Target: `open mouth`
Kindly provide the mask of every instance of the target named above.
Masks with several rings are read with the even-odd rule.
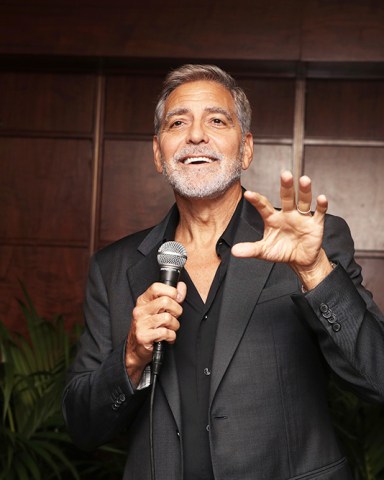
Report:
[[[187,157],[182,160],[182,163],[185,165],[197,165],[214,163],[217,160],[212,158],[203,156],[198,156],[200,157]]]

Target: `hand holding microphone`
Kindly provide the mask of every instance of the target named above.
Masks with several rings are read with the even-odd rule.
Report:
[[[187,260],[187,253],[185,248],[181,243],[170,241],[165,243],[159,248],[157,258],[160,269],[160,282],[170,286],[176,287],[182,270]],[[152,364],[152,373],[156,376],[160,371],[163,360],[164,350],[162,342],[155,342],[153,351]]]
[[[151,362],[155,342],[165,341],[172,344],[176,338],[176,332],[180,326],[178,320],[182,312],[181,304],[186,296],[186,287],[183,282],[177,283],[182,269],[186,261],[186,255],[184,247],[176,242],[166,242],[159,248],[158,259],[160,271],[159,281],[152,284],[143,294],[139,296],[132,314],[131,326],[128,335],[126,353],[126,366],[129,377],[133,383],[138,384],[145,366]]]

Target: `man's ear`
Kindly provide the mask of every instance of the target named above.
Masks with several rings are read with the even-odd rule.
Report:
[[[163,172],[163,168],[161,160],[161,155],[158,137],[155,135],[153,138],[153,145],[154,161],[157,172],[161,174]]]
[[[242,163],[242,169],[246,171],[249,167],[253,159],[253,137],[251,133],[248,133],[245,135],[243,148]]]

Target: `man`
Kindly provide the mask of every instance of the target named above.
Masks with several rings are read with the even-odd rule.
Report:
[[[91,267],[85,305],[86,326],[64,395],[63,410],[74,441],[83,448],[94,448],[124,431],[129,443],[124,479],[150,479],[149,414],[150,388],[148,379],[154,342],[162,341],[168,346],[154,401],[154,454],[157,480],[247,479],[280,480],[296,479],[351,480],[348,467],[338,445],[329,418],[325,393],[328,370],[332,369],[343,382],[369,399],[384,401],[384,318],[361,283],[360,269],[353,259],[353,244],[346,222],[326,214],[327,200],[324,195],[317,197],[315,211],[311,214],[311,180],[302,176],[296,201],[291,172],[281,174],[281,210],[275,210],[267,199],[254,192],[243,192],[240,182],[241,169],[247,169],[253,156],[249,101],[230,76],[215,66],[186,65],[169,74],[156,109],[155,120],[154,155],[157,171],[167,176],[177,201],[165,219],[152,229],[129,236],[95,254]],[[177,288],[158,283],[159,268],[156,259],[159,246],[170,239],[183,243],[189,255]]]

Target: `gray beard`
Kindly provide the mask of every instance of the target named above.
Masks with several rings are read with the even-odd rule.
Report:
[[[163,174],[175,192],[181,196],[187,198],[212,199],[218,197],[226,191],[241,178],[242,165],[241,162],[244,142],[242,142],[236,161],[229,161],[224,156],[203,147],[187,147],[174,157],[171,165],[167,165],[165,161],[162,159]],[[178,159],[188,155],[205,155],[215,159],[219,162],[223,162],[224,167],[220,168],[216,175],[208,175],[206,180],[203,176],[200,182],[196,183],[194,181],[197,175],[199,175],[198,167],[191,167],[190,173],[177,171]]]

